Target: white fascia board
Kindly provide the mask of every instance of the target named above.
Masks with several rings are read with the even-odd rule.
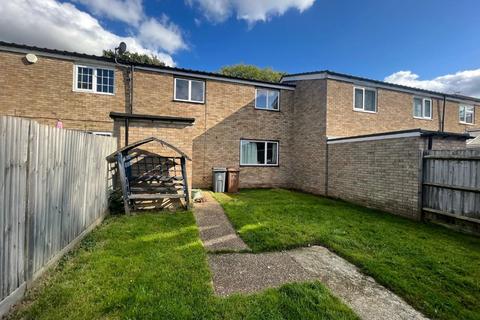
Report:
[[[327,144],[352,143],[350,142],[353,142],[374,141],[379,140],[394,139],[403,138],[415,137],[419,137],[421,136],[421,132],[408,132],[406,133],[398,133],[379,135],[373,136],[359,137],[355,137],[338,140],[327,141]]]
[[[324,72],[319,73],[302,75],[292,76],[287,76],[283,77],[281,82],[290,82],[306,80],[321,80],[325,79],[336,80],[351,83],[354,85],[369,87],[380,88],[393,91],[401,92],[433,98],[439,99],[443,99],[444,95],[440,93],[437,94],[425,92],[421,90],[417,90],[414,88],[404,88],[396,87],[395,84],[389,85],[388,83],[382,84],[377,83],[373,81],[352,79],[348,77],[344,77],[336,75],[332,75]],[[472,100],[468,100],[452,97],[447,94],[446,100],[453,102],[472,104],[477,106],[480,104],[477,102]]]

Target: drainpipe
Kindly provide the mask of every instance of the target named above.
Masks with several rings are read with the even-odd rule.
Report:
[[[440,131],[443,132],[444,132],[445,128],[445,119],[446,103],[446,95],[443,95],[443,102],[442,119]]]
[[[130,66],[128,78],[129,84],[129,101],[128,112],[129,114],[133,114],[133,84],[134,68],[135,68],[133,64],[130,65]],[[129,142],[129,120],[128,116],[125,120],[125,145],[127,146]]]
[[[126,64],[119,63],[117,59],[117,55],[115,55],[115,63],[119,66],[123,67],[127,70],[128,74],[127,80],[129,83],[128,98],[127,113],[129,114],[133,114],[133,77],[135,68],[133,64],[126,65]],[[125,130],[124,142],[125,146],[127,146],[129,141],[129,119],[130,118],[126,117],[124,122]]]

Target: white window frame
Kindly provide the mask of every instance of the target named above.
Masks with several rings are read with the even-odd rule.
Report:
[[[279,141],[271,140],[264,140],[244,139],[240,139],[240,166],[249,166],[266,167],[264,166],[271,167],[278,167],[279,165]],[[242,142],[248,142],[265,143],[265,147],[264,164],[250,164],[242,163]],[[274,164],[267,164],[267,143],[275,143],[277,147],[276,148],[277,152],[276,157],[276,163]]]
[[[418,96],[414,96],[412,100],[413,108],[412,113],[413,111],[413,118],[417,119],[426,120],[432,120],[433,114],[433,102],[431,98],[427,98]],[[422,101],[422,115],[421,117],[415,116],[415,99],[421,99]],[[426,100],[430,101],[430,117],[425,117],[425,101],[428,101]]]
[[[378,98],[377,91],[375,88],[367,87],[354,86],[353,89],[353,110],[358,112],[373,113],[377,113],[378,109]],[[373,91],[375,95],[375,111],[367,110],[365,110],[365,92],[366,90],[371,91]],[[362,109],[358,108],[356,108],[355,103],[355,90],[358,89],[359,89],[363,91],[363,98],[362,105]]]
[[[270,111],[274,111],[279,112],[280,110],[280,96],[281,92],[280,90],[264,88],[256,88],[255,91],[255,109],[260,110]],[[257,102],[258,92],[260,90],[267,91],[266,101],[266,105],[268,106],[269,105],[268,102],[269,92],[274,91],[278,93],[277,108],[275,109],[270,109],[267,107],[262,107],[257,106]]]
[[[459,123],[469,125],[474,125],[475,123],[475,106],[462,104],[463,105],[459,105]],[[472,122],[466,122],[467,108],[470,109],[470,108],[472,109],[467,112],[472,114]],[[463,121],[460,117],[460,111],[463,107],[464,109],[464,115],[465,117]]]
[[[78,64],[74,64],[73,81],[73,91],[76,92],[93,93],[107,95],[115,95],[116,81],[115,69],[110,67],[102,66],[86,65]],[[97,91],[97,69],[101,69],[113,71],[113,93]],[[80,67],[85,68],[89,68],[93,69],[92,78],[92,89],[82,89],[78,88],[78,68]]]
[[[202,104],[205,103],[205,82],[204,80],[175,77],[174,80],[174,101],[178,101],[185,102]],[[176,86],[177,80],[189,81],[188,82],[188,99],[180,99],[176,98]],[[191,100],[191,95],[192,83],[193,81],[202,83],[203,93],[202,97],[202,101]]]

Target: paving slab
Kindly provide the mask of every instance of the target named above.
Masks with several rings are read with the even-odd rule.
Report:
[[[398,296],[379,284],[372,278],[363,274],[357,267],[320,245],[287,251],[256,254],[245,253],[208,254],[208,262],[212,271],[214,291],[218,296],[226,296],[236,293],[248,294],[294,282],[319,281],[328,287],[334,295],[338,297],[363,319],[374,320],[385,320],[427,319]],[[236,233],[222,208],[208,191],[204,193],[205,202],[195,204],[194,213],[200,232],[200,236],[208,252],[235,251],[244,251],[250,249]]]
[[[232,252],[249,250],[249,248],[238,235],[225,214],[223,209],[220,205],[209,192],[203,192],[204,200],[206,201],[194,204],[194,214],[200,233],[200,238],[208,252],[234,251]]]
[[[236,293],[253,293],[269,288],[279,287],[284,284],[294,282],[319,281],[328,287],[334,295],[338,297],[363,319],[374,320],[384,320],[427,319],[403,300],[378,283],[371,277],[365,275],[353,265],[320,245],[311,247],[279,252],[255,254],[248,253],[210,254],[208,260],[213,276],[214,293],[220,296],[226,296]]]
[[[320,246],[313,246],[311,247],[292,250],[287,253],[306,270],[311,273],[331,290],[331,292],[342,300],[363,319],[381,320],[386,319],[394,320],[413,319],[428,319],[409,305],[402,299],[378,283],[372,278],[363,274],[357,267],[325,248]]]
[[[278,287],[286,283],[314,280],[315,276],[303,268],[288,254],[284,252],[273,252],[275,253],[255,254],[209,254],[208,261],[213,274],[214,293],[220,296],[227,296],[236,293],[242,293],[246,294],[260,291],[266,288]]]

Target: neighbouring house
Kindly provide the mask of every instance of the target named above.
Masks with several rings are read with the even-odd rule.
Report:
[[[357,136],[391,137],[393,131],[400,137],[415,135],[429,137],[427,148],[446,147],[465,147],[467,129],[480,129],[480,99],[419,89],[327,71],[288,75],[278,84],[230,77],[214,73],[161,66],[137,64],[127,66],[116,64],[113,59],[77,53],[0,42],[0,114],[30,118],[49,125],[118,137],[118,147],[151,136],[167,141],[185,152],[192,160],[188,168],[189,182],[195,187],[211,187],[211,167],[240,167],[240,187],[288,187],[321,194],[327,193],[326,185],[328,140]]]

